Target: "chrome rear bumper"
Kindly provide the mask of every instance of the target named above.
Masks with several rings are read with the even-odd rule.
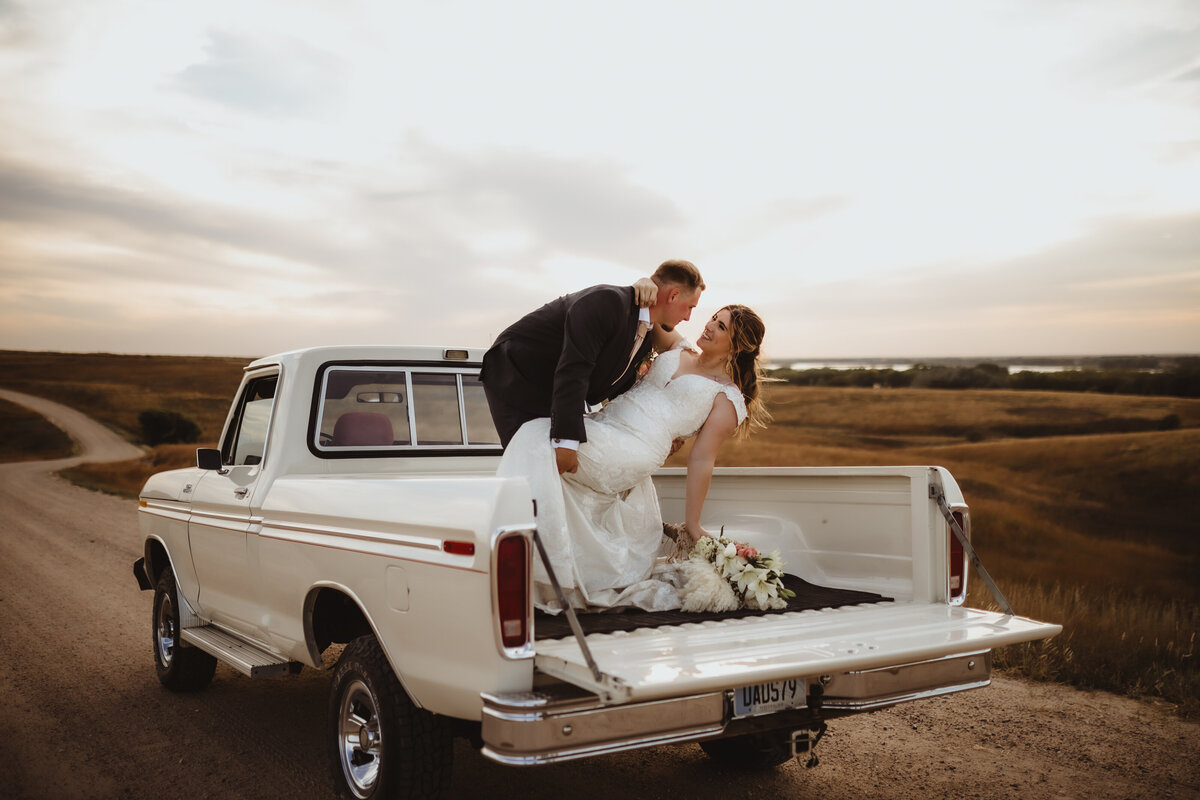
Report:
[[[732,720],[733,690],[635,703],[605,705],[594,693],[565,683],[554,683],[525,693],[483,693],[482,732],[484,756],[509,765],[544,764],[672,743],[702,740],[756,731],[806,727],[815,721],[890,706],[898,703],[986,686],[990,681],[990,650],[904,665],[809,678],[809,707],[741,720]]]
[[[825,683],[823,707],[828,710],[865,711],[889,706],[904,702],[987,686],[990,682],[991,654],[990,650],[897,666],[850,672],[830,677]]]
[[[528,693],[483,694],[482,738],[484,755],[498,762],[513,765],[534,765],[715,736],[723,731],[725,708],[725,693],[717,692],[688,697],[619,705],[603,705],[596,695],[566,684],[557,684]]]

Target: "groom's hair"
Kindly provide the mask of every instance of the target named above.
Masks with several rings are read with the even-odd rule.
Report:
[[[692,292],[706,288],[703,280],[698,269],[692,262],[680,259],[670,259],[662,263],[651,276],[657,285],[671,284]]]

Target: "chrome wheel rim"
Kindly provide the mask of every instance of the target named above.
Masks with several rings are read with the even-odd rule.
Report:
[[[371,691],[361,679],[355,679],[343,690],[339,708],[338,744],[342,769],[348,785],[357,798],[367,798],[378,780],[380,770],[382,737],[377,703]]]
[[[170,596],[165,593],[161,595],[158,611],[155,638],[158,657],[163,667],[169,667],[172,662],[175,644],[176,625],[172,602]]]

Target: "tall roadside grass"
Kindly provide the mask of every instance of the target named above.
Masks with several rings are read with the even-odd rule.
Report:
[[[1082,688],[1105,690],[1137,697],[1158,697],[1175,704],[1183,717],[1200,717],[1200,673],[1196,661],[1197,634],[1200,629],[1200,611],[1195,603],[1108,590],[1105,586],[1026,582],[1002,588],[1007,599],[1020,615],[1062,623],[1064,632],[1052,639],[1012,646],[996,651],[993,664],[1000,669],[1040,680],[1063,682]],[[969,588],[968,601],[971,606],[1000,611],[986,590],[978,580]]]

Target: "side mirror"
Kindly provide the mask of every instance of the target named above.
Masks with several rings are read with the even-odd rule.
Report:
[[[199,469],[206,470],[215,470],[220,471],[223,467],[221,452],[219,449],[211,448],[198,448],[196,451],[196,464]]]

